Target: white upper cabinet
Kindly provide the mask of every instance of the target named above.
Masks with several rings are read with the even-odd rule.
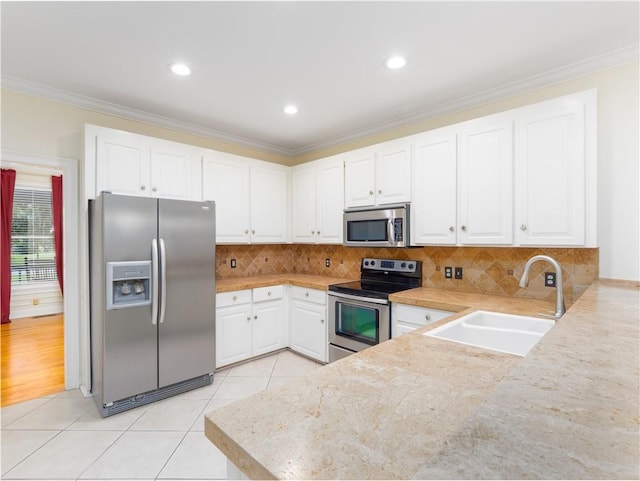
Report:
[[[288,241],[288,205],[289,197],[288,190],[289,176],[287,167],[260,161],[251,161],[250,169],[251,189],[251,241],[257,243],[283,243]]]
[[[346,153],[345,158],[345,207],[355,207],[370,206],[410,202],[411,198],[411,147],[409,141],[405,139],[401,139]]]
[[[457,226],[456,217],[457,195],[456,181],[457,159],[457,136],[454,128],[444,128],[417,135],[412,138],[413,150],[413,198],[411,215],[413,244],[422,244],[451,245],[457,242]]]
[[[216,204],[216,239],[218,243],[250,243],[250,189],[249,162],[245,158],[233,155],[216,152],[210,152],[203,158],[203,175],[202,180],[203,200],[213,200]]]
[[[144,138],[136,135],[118,131],[114,131],[97,135],[95,139],[96,143],[95,161],[96,171],[96,195],[103,191],[110,191],[117,194],[144,196],[150,195],[150,170],[149,145]]]
[[[337,157],[332,157],[294,167],[292,171],[292,198],[293,242],[306,243],[341,244],[343,240],[342,214],[344,202],[344,165],[342,159]]]
[[[151,188],[152,196],[166,198],[188,200],[202,200],[201,181],[201,164],[202,152],[198,149],[193,149],[188,146],[171,142],[155,141],[151,145],[150,153],[151,157]]]
[[[519,110],[516,122],[516,165],[515,220],[518,245],[540,245],[577,246],[586,244],[586,180],[587,168],[585,146],[585,115],[587,107],[582,97],[572,99],[557,99]]]
[[[201,150],[187,145],[165,141],[135,134],[108,129],[102,129],[95,137],[96,194],[103,191],[119,194],[189,200],[201,200]]]
[[[513,243],[513,130],[511,116],[495,115],[464,123],[459,133],[458,213],[459,235],[458,240],[460,244],[509,245]]]
[[[288,241],[287,223],[288,201],[288,172],[287,167],[246,158],[240,156],[211,151],[203,159],[203,199],[216,201],[216,238],[218,243],[234,244],[241,243],[283,243]]]

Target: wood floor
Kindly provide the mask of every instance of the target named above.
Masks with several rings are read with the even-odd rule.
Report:
[[[18,319],[1,326],[1,406],[6,406],[64,390],[64,337],[63,314],[52,316]]]

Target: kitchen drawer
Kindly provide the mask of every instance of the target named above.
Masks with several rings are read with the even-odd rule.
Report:
[[[395,322],[405,324],[403,325],[410,324],[420,327],[433,323],[450,316],[456,312],[429,308],[411,306],[397,303],[395,313]]]
[[[284,286],[280,285],[275,286],[271,286],[256,288],[253,289],[253,302],[257,302],[276,299],[282,299],[284,291]]]
[[[319,304],[326,305],[326,291],[295,286],[292,286],[292,298],[305,301]]]
[[[245,290],[233,291],[221,293],[216,294],[216,306],[217,308],[250,303],[251,303],[252,299],[252,293],[250,289]]]

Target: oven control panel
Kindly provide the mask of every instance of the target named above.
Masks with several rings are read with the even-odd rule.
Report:
[[[362,270],[395,272],[404,273],[415,273],[417,270],[419,261],[405,260],[396,260],[382,259],[364,258],[362,261]]]

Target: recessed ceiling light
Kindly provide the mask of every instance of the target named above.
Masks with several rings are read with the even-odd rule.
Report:
[[[189,67],[187,65],[178,63],[175,63],[171,65],[171,71],[177,75],[184,76],[190,75],[191,71]]]
[[[398,69],[404,67],[406,64],[406,60],[404,57],[400,56],[395,56],[390,58],[389,58],[386,63],[387,68],[392,69]]]
[[[285,105],[284,112],[289,115],[293,115],[297,113],[298,112],[298,108],[294,105],[291,104],[286,106]]]

